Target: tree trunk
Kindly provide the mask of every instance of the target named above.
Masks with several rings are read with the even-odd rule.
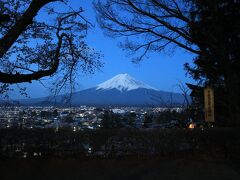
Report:
[[[240,126],[240,87],[239,74],[237,73],[231,72],[227,79],[226,80],[227,95],[228,97],[230,117],[229,121],[230,125],[235,126]]]

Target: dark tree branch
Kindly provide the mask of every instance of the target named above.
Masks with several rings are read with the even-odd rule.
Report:
[[[80,67],[83,72],[93,73],[94,70],[102,66],[102,64],[99,60],[101,56],[87,45],[84,40],[86,35],[86,31],[91,23],[81,15],[84,9],[75,10],[70,7],[71,11],[57,13],[57,12],[48,8],[48,15],[53,17],[55,21],[51,21],[40,22],[36,17],[42,8],[45,8],[48,3],[59,1],[65,3],[65,0],[41,0],[21,1],[19,5],[16,0],[6,3],[6,6],[1,6],[4,10],[10,14],[10,21],[6,23],[6,27],[1,26],[2,22],[6,22],[2,19],[6,16],[0,15],[0,27],[1,25],[0,34],[0,83],[6,83],[11,84],[15,83],[30,82],[34,80],[39,80],[44,77],[55,75],[61,73],[63,80],[59,80],[59,82],[64,82],[63,87],[68,80],[72,87],[74,78]],[[31,43],[36,40],[37,44]]]
[[[98,13],[98,21],[102,28],[106,30],[109,34],[115,36],[127,36],[125,37],[136,36],[139,40],[139,37],[149,37],[147,38],[141,38],[142,42],[142,46],[140,45],[135,45],[139,47],[144,47],[144,56],[149,51],[153,50],[148,46],[148,42],[155,42],[150,44],[152,44],[159,48],[159,50],[162,50],[170,44],[173,44],[195,54],[201,54],[200,50],[199,50],[190,44],[195,44],[196,40],[191,37],[188,30],[191,20],[186,16],[176,0],[166,1],[150,0],[152,1],[132,0],[107,0],[106,4],[99,1],[95,3],[95,7]],[[118,12],[119,10],[128,14],[128,16],[122,16]],[[132,48],[130,51],[136,52],[141,49],[142,48],[136,48],[136,51]],[[169,6],[170,1],[173,6]],[[159,41],[155,41],[154,39],[159,39]],[[149,41],[148,38],[153,40]],[[141,60],[143,57],[141,55]]]
[[[47,70],[40,70],[36,72],[34,72],[30,74],[18,74],[20,73],[12,74],[0,72],[0,82],[4,83],[8,83],[12,84],[15,83],[30,82],[33,80],[38,80],[42,78],[43,77],[52,75],[57,71],[59,64],[59,60],[60,50],[62,46],[63,39],[64,37],[68,38],[69,37],[65,34],[61,34],[63,35],[59,36],[58,45],[56,49],[55,55],[55,59],[51,66],[51,68]]]
[[[194,40],[186,34],[180,31],[179,32],[179,28],[172,26],[170,23],[163,20],[162,20],[155,15],[156,14],[150,13],[139,8],[135,5],[129,0],[127,0],[130,6],[138,12],[141,13],[141,14],[151,18],[161,24],[165,27],[171,31],[175,32],[185,39],[189,41],[194,42]],[[167,12],[171,12],[170,13],[172,16],[173,14],[171,9],[166,7],[162,5],[160,6],[160,4],[158,3],[160,7],[168,10]],[[180,18],[178,14],[178,16],[175,15],[175,17]],[[156,2],[158,1],[153,1]]]
[[[33,23],[33,19],[37,14],[42,7],[51,2],[57,1],[61,1],[59,0],[33,0],[28,8],[22,16],[8,32],[4,37],[0,39],[0,58],[2,58],[4,54],[8,51],[17,40],[22,33],[24,32],[27,27]]]

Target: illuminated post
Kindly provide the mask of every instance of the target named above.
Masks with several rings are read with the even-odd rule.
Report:
[[[205,117],[205,121],[210,123],[215,121],[214,114],[214,92],[213,88],[209,87],[206,87],[204,90],[204,103]]]

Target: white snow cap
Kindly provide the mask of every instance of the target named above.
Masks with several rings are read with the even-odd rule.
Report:
[[[117,75],[110,79],[100,84],[96,87],[97,90],[101,89],[102,90],[113,89],[117,89],[121,91],[128,91],[141,88],[157,90],[157,89],[150,86],[142,82],[135,79],[129,75],[125,73],[126,74],[121,74]]]

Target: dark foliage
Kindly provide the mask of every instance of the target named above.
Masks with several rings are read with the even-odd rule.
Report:
[[[215,102],[217,118],[220,122],[225,120],[226,124],[236,125],[239,124],[240,100],[240,78],[239,80],[240,75],[239,71],[240,67],[240,23],[238,19],[240,18],[240,1],[228,0],[201,1],[195,0],[195,7],[192,12],[191,17],[193,23],[190,29],[191,36],[198,40],[197,45],[201,51],[201,54],[194,59],[194,66],[192,67],[186,63],[185,67],[195,80],[199,81],[204,86],[212,86],[215,90]]]
[[[240,160],[239,149],[240,151],[239,133],[238,129],[207,129],[203,130],[199,129],[192,130],[182,129],[150,130],[136,130],[118,129],[91,131],[80,131],[74,132],[69,129],[60,129],[57,132],[53,129],[0,129],[0,158],[51,158],[58,157],[62,158],[69,157],[80,158],[93,157],[106,158],[127,157],[131,156],[140,158],[145,157],[154,157],[158,156],[163,157],[182,157],[186,155],[209,155],[213,157],[232,158],[230,159]]]

